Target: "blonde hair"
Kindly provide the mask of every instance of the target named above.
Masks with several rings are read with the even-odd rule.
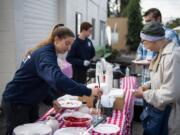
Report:
[[[57,24],[57,26],[56,24],[50,33],[48,37],[49,38],[47,38],[43,40],[34,47],[28,50],[25,55],[26,57],[31,54],[36,50],[46,45],[53,43],[56,36],[61,39],[68,37],[75,37],[74,33],[68,28],[63,26],[61,25],[63,24]]]

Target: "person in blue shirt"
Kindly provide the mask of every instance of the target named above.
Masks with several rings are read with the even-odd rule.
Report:
[[[73,80],[75,80],[77,82],[85,84],[86,83],[87,71],[89,67],[91,61],[95,55],[95,49],[92,42],[88,37],[91,35],[92,31],[92,25],[88,22],[83,22],[80,27],[80,33],[76,39],[75,40],[69,52],[68,52],[66,60],[70,63],[72,64],[73,72]]]
[[[13,135],[13,129],[17,126],[22,124],[27,123],[35,122],[38,118],[38,104],[47,98],[52,100],[48,101],[52,101],[56,100],[56,95],[53,93],[64,93],[77,96],[84,96],[82,95],[90,96],[92,95],[97,96],[101,96],[101,90],[98,88],[89,89],[84,85],[77,83],[69,78],[63,74],[57,62],[57,54],[64,53],[69,50],[74,40],[74,35],[72,31],[68,28],[56,25],[53,30],[49,37],[43,41],[38,45],[34,48],[29,50],[19,69],[16,72],[13,79],[7,85],[3,94],[3,111],[4,111],[7,124],[6,126],[7,130],[6,135]]]

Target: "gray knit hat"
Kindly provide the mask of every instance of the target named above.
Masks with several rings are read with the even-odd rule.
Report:
[[[165,31],[161,23],[153,21],[154,22],[150,22],[144,25],[143,29],[141,31],[140,35],[141,39],[143,39],[149,41],[156,41],[164,38],[165,34]]]

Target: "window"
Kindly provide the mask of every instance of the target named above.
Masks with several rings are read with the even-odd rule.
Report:
[[[106,26],[104,21],[100,20],[100,41],[99,39],[100,46],[105,46],[105,38],[106,34],[105,36],[106,32]]]
[[[80,32],[80,28],[82,21],[82,14],[80,13],[76,13],[75,18],[75,31],[77,36]]]
[[[96,28],[95,24],[95,20],[96,22],[95,18],[92,18],[92,40],[95,40],[95,26]]]

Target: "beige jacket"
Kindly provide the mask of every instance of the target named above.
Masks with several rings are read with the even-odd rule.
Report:
[[[172,105],[172,108],[169,120],[169,135],[180,135],[180,47],[175,47],[175,43],[171,42],[163,49],[160,51],[158,57],[154,60],[152,62],[150,66],[151,74],[151,89],[144,92],[143,95],[144,99],[150,104],[159,109],[162,110],[164,109],[166,105]]]

